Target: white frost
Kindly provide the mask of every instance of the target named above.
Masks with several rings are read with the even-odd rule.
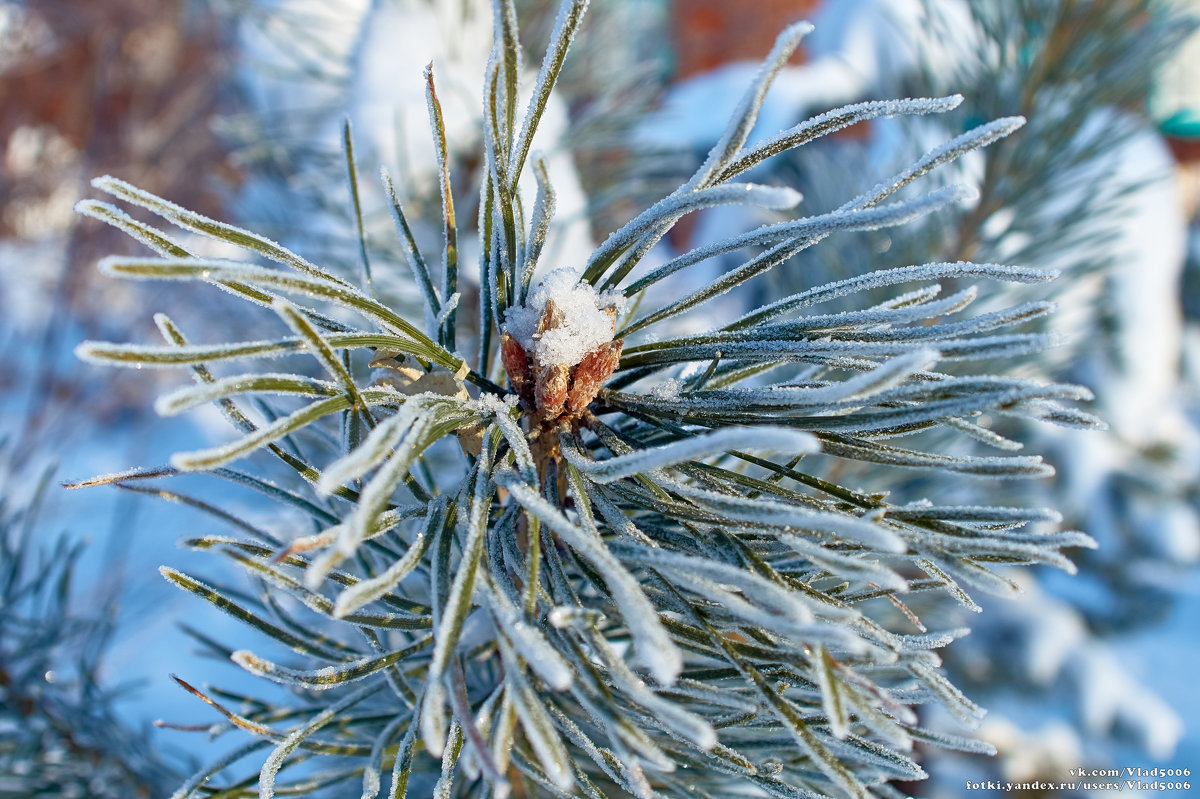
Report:
[[[649,393],[653,398],[664,400],[677,400],[684,386],[680,380],[673,378],[666,378],[666,379],[650,388]]]
[[[651,470],[662,469],[685,461],[726,454],[734,449],[747,450],[783,451],[793,455],[815,453],[820,449],[818,440],[810,434],[782,427],[756,426],[722,428],[712,432],[694,435],[662,446],[638,450],[601,461],[594,461],[571,448],[564,448],[563,452],[568,461],[593,482],[605,484]]]

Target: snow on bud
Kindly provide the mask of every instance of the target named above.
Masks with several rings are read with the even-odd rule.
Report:
[[[513,389],[529,407],[535,410],[543,424],[552,424],[563,418],[576,419],[595,397],[600,387],[618,365],[623,341],[613,339],[616,316],[624,307],[625,297],[615,292],[600,293],[570,268],[550,272],[533,290],[524,305],[509,309],[501,342],[501,356]]]

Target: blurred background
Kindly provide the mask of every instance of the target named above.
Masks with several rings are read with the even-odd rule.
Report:
[[[1060,474],[1053,482],[1003,487],[1011,501],[1053,506],[1102,545],[1077,557],[1080,574],[1013,573],[1026,590],[1014,600],[986,600],[970,635],[945,653],[956,683],[991,711],[979,734],[999,747],[997,758],[922,751],[930,781],[900,787],[917,796],[962,796],[964,780],[1063,780],[1071,767],[1200,767],[1200,568],[1200,45],[1186,0],[594,0],[539,139],[558,193],[558,216],[546,253],[565,265],[693,172],[783,25],[807,17],[817,26],[769,94],[755,139],[839,105],[869,99],[961,93],[966,100],[953,115],[872,122],[767,163],[751,179],[799,187],[808,213],[829,209],[949,137],[991,118],[1021,113],[1030,120],[1023,132],[930,179],[978,186],[978,203],[898,231],[833,237],[766,289],[791,291],[871,269],[941,260],[1001,261],[1062,270],[1050,293],[1061,305],[1052,325],[1066,343],[1020,371],[1089,385],[1109,433],[1030,430],[1029,449],[1047,453]],[[0,796],[160,796],[194,765],[229,748],[205,735],[212,715],[167,675],[234,686],[244,679],[204,638],[237,648],[253,641],[243,629],[158,579],[158,565],[190,566],[175,540],[216,524],[197,507],[112,489],[66,492],[59,481],[163,462],[174,452],[223,439],[217,414],[160,421],[150,409],[155,395],[182,380],[176,373],[110,372],[75,360],[72,349],[84,338],[154,342],[153,311],[164,310],[203,341],[229,338],[189,324],[212,298],[169,285],[117,283],[94,269],[103,254],[145,252],[121,233],[73,211],[94,177],[111,174],[193,210],[259,231],[334,270],[356,275],[359,256],[341,145],[343,119],[352,120],[376,287],[398,308],[417,309],[375,173],[386,164],[413,219],[435,218],[438,196],[420,70],[432,60],[446,114],[460,218],[473,218],[481,78],[491,38],[491,3],[476,0],[0,0],[0,481]],[[749,208],[694,213],[677,226],[658,258],[770,220]],[[552,2],[519,1],[526,64],[536,66],[555,20]],[[953,486],[961,501],[1006,499],[994,485]],[[923,478],[864,475],[919,497]],[[251,497],[223,497],[253,518]],[[1031,298],[1006,288],[996,306]]]

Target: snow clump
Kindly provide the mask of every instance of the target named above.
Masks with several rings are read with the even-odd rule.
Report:
[[[625,297],[618,292],[598,293],[594,286],[580,279],[579,274],[570,268],[560,268],[549,273],[533,288],[524,305],[509,308],[505,320],[505,329],[529,354],[535,354],[539,363],[572,366],[579,364],[587,354],[613,339],[613,316],[605,309],[625,310]],[[553,300],[564,320],[556,326],[537,334],[538,321],[543,317],[547,300]]]

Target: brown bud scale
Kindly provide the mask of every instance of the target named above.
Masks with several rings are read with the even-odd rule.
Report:
[[[576,368],[566,402],[566,409],[569,414],[578,415],[594,400],[601,386],[612,374],[618,365],[624,340],[616,339],[588,353]]]
[[[567,398],[570,381],[570,368],[562,364],[550,364],[539,368],[536,379],[535,393],[536,405],[539,415],[543,421],[548,422],[555,420],[561,415]]]
[[[530,369],[528,355],[520,343],[512,336],[506,332],[501,336],[501,358],[513,389],[524,402],[531,406],[535,405],[534,390],[534,381]]]

